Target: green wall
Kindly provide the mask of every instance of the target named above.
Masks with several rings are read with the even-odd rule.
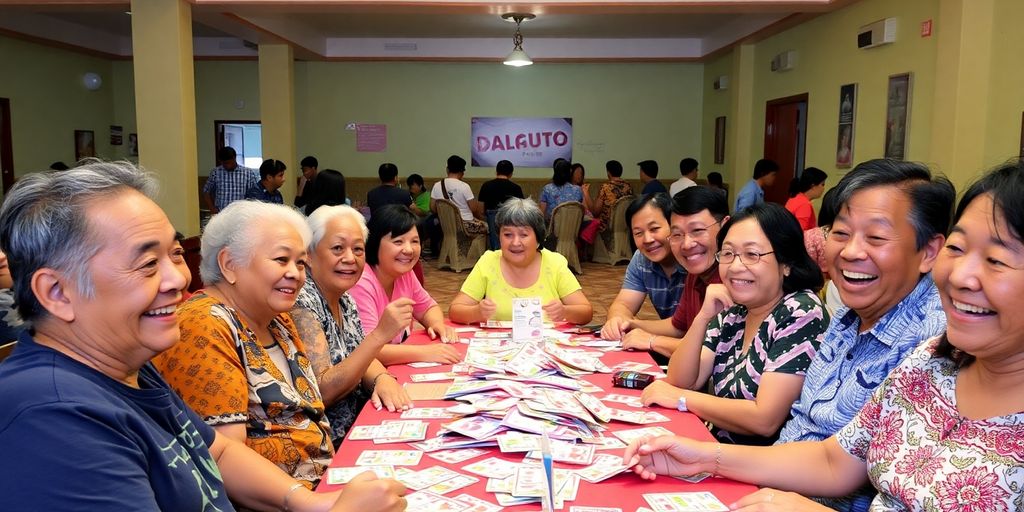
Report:
[[[375,176],[378,164],[388,161],[396,163],[404,175],[417,171],[426,176],[441,176],[447,156],[456,153],[469,160],[471,116],[523,117],[573,117],[574,161],[583,162],[591,177],[603,177],[604,162],[612,158],[622,161],[628,177],[637,175],[636,162],[649,158],[659,161],[664,178],[677,179],[679,159],[700,154],[701,140],[702,66],[698,64],[540,64],[517,69],[490,63],[358,63],[296,62],[296,138],[299,155],[315,154],[323,167],[334,167],[352,176]],[[387,124],[388,150],[379,154],[355,152],[355,132],[344,130],[348,122]],[[550,169],[517,169],[517,176],[550,177]],[[490,170],[470,169],[470,173],[490,174]]]
[[[96,155],[105,159],[117,156],[110,145],[109,126],[114,123],[112,61],[48,47],[0,36],[0,69],[4,69],[4,77],[0,82],[0,97],[10,99],[11,107],[13,158],[16,177],[32,171],[48,168],[50,164],[59,160],[72,165],[75,155],[74,130],[92,130],[95,135]],[[89,91],[82,84],[82,76],[88,72],[98,73],[104,82],[98,91]]]

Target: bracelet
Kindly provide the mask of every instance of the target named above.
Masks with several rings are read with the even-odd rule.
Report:
[[[716,452],[715,465],[711,475],[718,475],[720,467],[722,454],[721,443],[716,444]]]
[[[653,345],[654,340],[655,342],[656,336],[657,335],[651,335],[649,339],[649,347],[648,351],[654,352]]]
[[[397,377],[389,372],[385,371],[380,373],[373,378],[370,388],[371,392],[376,388],[378,379],[383,376],[386,375],[391,377],[397,381]]]
[[[286,493],[283,500],[283,506],[282,510],[285,512],[290,512],[289,500],[292,494],[297,490],[305,487],[305,485],[297,482],[298,483],[293,484]]]

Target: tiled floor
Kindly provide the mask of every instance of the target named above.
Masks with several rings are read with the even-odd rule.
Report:
[[[607,309],[619,291],[626,268],[625,264],[615,266],[587,262],[583,264],[583,275],[577,276],[584,292],[594,308],[594,318],[592,323],[599,324],[605,321]],[[436,260],[425,260],[424,264],[425,288],[440,305],[446,313],[451,301],[456,295],[469,271],[458,273],[436,269]],[[639,316],[643,318],[657,319],[657,315],[649,301],[645,300]]]

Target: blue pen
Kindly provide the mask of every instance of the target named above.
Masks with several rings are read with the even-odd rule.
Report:
[[[541,445],[542,462],[545,474],[547,488],[547,492],[543,502],[544,506],[544,510],[554,512],[554,498],[553,475],[553,464],[550,444],[550,440],[546,431],[542,432]]]

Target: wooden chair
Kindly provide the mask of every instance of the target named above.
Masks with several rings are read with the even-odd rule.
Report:
[[[17,344],[17,341],[11,341],[0,346],[0,362],[6,359],[13,351]]]
[[[560,204],[552,210],[551,220],[548,227],[548,236],[554,239],[554,251],[559,253],[567,259],[569,267],[582,276],[582,270],[576,245],[576,239],[579,233],[583,218],[584,210],[582,203],[573,201]]]
[[[435,208],[444,234],[438,258],[438,269],[450,269],[458,273],[463,270],[472,268],[486,249],[487,233],[474,234],[467,231],[457,206],[445,199],[435,199]]]
[[[611,224],[609,228],[597,236],[594,243],[594,251],[593,262],[604,263],[611,265],[624,261],[628,262],[632,257],[633,253],[629,239],[629,228],[626,224],[625,215],[626,210],[634,198],[631,194],[620,198],[612,205]]]

